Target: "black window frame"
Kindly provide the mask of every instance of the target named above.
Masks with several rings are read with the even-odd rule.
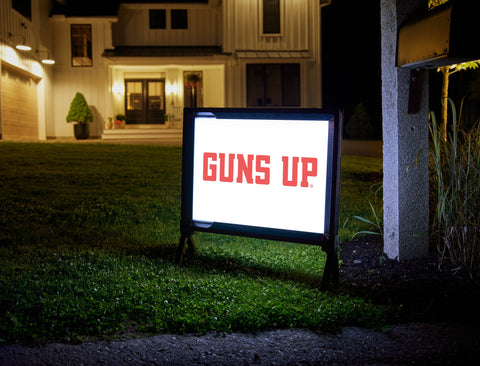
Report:
[[[281,34],[281,0],[262,0],[262,30],[263,34],[268,35],[276,35]]]
[[[149,28],[152,29],[166,29],[167,27],[166,14],[166,9],[150,9],[149,12]]]
[[[171,9],[170,14],[171,29],[173,30],[177,30],[188,29],[188,10],[186,9]]]

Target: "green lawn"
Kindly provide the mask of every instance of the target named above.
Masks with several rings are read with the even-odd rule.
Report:
[[[24,143],[1,142],[0,150],[0,342],[77,341],[165,332],[252,331],[261,329],[299,327],[333,329],[345,325],[379,326],[385,318],[386,310],[349,295],[322,293],[318,289],[326,259],[320,248],[304,245],[199,233],[194,236],[199,256],[180,269],[173,260],[179,239],[181,162],[181,149],[176,147],[98,144]],[[371,217],[368,199],[380,210],[382,201],[371,192],[372,180],[364,177],[381,170],[381,160],[345,156],[342,165],[340,232],[341,241],[347,240],[357,231],[367,229],[354,215]]]

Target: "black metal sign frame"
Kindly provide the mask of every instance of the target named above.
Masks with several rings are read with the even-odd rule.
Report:
[[[338,220],[340,185],[341,148],[343,121],[343,114],[339,111],[334,113],[323,109],[281,109],[263,108],[259,109],[247,108],[242,109],[224,108],[185,108],[184,113],[182,165],[182,186],[181,219],[180,225],[181,237],[177,253],[177,262],[182,265],[187,254],[195,255],[196,251],[193,241],[192,236],[195,231],[199,231],[300,243],[321,246],[327,255],[326,264],[321,284],[322,289],[327,290],[330,282],[338,282],[339,271],[337,251],[338,247]],[[200,116],[211,116],[224,119],[235,118],[247,119],[292,120],[292,124],[297,120],[329,120],[327,173],[325,211],[325,233],[318,233],[243,225],[229,223],[217,222],[207,224],[194,220],[192,215],[193,203],[194,154],[195,134],[195,119]]]

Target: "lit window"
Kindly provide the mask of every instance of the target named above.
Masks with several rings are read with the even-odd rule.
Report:
[[[71,24],[71,42],[72,62],[72,66],[76,67],[89,66],[93,66],[92,55],[92,29],[91,25],[78,25]]]
[[[151,9],[149,12],[149,21],[150,29],[166,29],[166,10],[162,9]]]
[[[171,29],[188,29],[188,14],[187,10],[181,9],[173,9],[175,10],[171,10]]]

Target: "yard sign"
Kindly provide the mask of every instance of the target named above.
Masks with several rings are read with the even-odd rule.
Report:
[[[191,235],[196,231],[202,231],[319,245],[328,253],[327,266],[322,283],[328,282],[329,275],[338,276],[338,262],[336,252],[338,214],[341,116],[318,109],[210,109],[186,108],[184,112],[182,179],[182,204],[181,237],[177,260],[182,263],[187,245],[194,249]]]

